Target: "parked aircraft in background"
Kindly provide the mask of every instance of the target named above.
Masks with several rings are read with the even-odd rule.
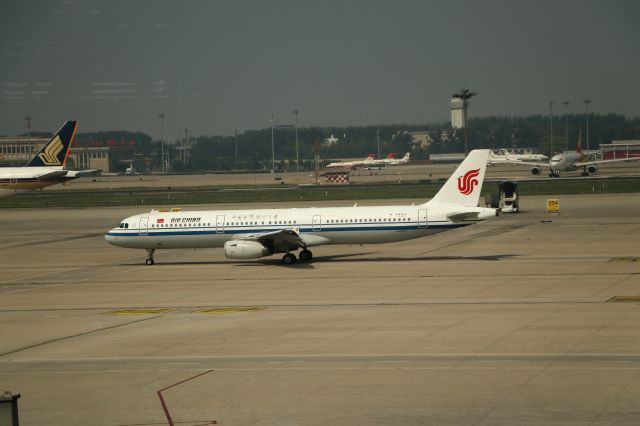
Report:
[[[397,166],[401,165],[408,164],[410,160],[410,152],[407,152],[403,157],[399,159],[395,158],[389,158],[385,160],[386,164],[390,166]]]
[[[326,168],[342,168],[355,169],[359,167],[363,167],[370,164],[373,164],[375,159],[375,154],[369,154],[366,158],[362,160],[358,160],[342,162],[334,162],[327,165]]]
[[[395,158],[395,153],[390,153],[386,158],[382,159],[377,159],[370,163],[364,165],[364,169],[365,168],[369,170],[376,169],[383,169],[389,166],[397,166],[401,165],[408,164],[410,155],[410,153],[406,153],[404,157],[399,159]]]
[[[67,121],[40,150],[24,167],[0,167],[0,196],[8,196],[20,191],[37,189],[71,180],[80,176],[81,172],[64,169],[66,161],[73,139],[78,121]]]
[[[105,236],[107,242],[120,247],[144,249],[149,253],[145,264],[153,265],[155,249],[223,247],[226,257],[232,259],[254,259],[284,252],[283,263],[292,264],[299,260],[303,262],[312,260],[311,247],[323,245],[385,243],[413,239],[465,226],[480,220],[496,216],[498,209],[478,207],[478,202],[487,166],[489,150],[473,150],[439,191],[434,198],[424,204],[387,206],[311,208],[202,211],[153,211],[126,218],[115,228],[108,231]],[[301,250],[297,258],[291,251]]]
[[[580,131],[576,152],[568,151],[553,156],[548,163],[517,161],[507,161],[511,164],[524,164],[534,166],[530,172],[534,175],[539,175],[544,168],[549,168],[549,177],[559,177],[561,172],[573,171],[582,168],[581,176],[586,176],[597,172],[597,165],[626,161],[633,161],[640,160],[640,157],[633,157],[620,159],[600,160],[589,160],[588,155],[583,152],[581,148],[582,137]]]
[[[548,157],[542,154],[524,153],[517,153],[511,152],[506,149],[500,149],[496,150],[492,150],[489,157],[489,163],[492,164],[518,164],[512,161],[543,161],[548,159]]]

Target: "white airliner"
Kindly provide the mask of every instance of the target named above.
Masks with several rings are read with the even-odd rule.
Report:
[[[568,151],[552,156],[548,163],[531,162],[521,161],[506,161],[511,164],[524,164],[534,166],[530,172],[534,175],[540,175],[542,169],[548,167],[549,169],[549,177],[560,177],[560,172],[573,171],[582,168],[581,176],[586,176],[597,172],[597,165],[625,161],[633,161],[640,160],[640,157],[632,157],[620,159],[602,160],[589,160],[588,155],[583,152],[581,148],[582,137],[580,131],[576,152]]]
[[[548,157],[542,154],[532,154],[534,153],[526,154],[514,153],[509,151],[506,149],[499,149],[497,150],[492,150],[490,154],[489,161],[490,164],[501,164],[505,163],[510,164],[518,164],[513,161],[543,161],[548,160]]]
[[[70,180],[79,177],[80,172],[65,170],[64,166],[71,146],[77,125],[77,121],[67,121],[27,164],[23,167],[0,167],[0,196],[8,196],[20,191],[38,189]]]
[[[356,168],[374,164],[375,158],[375,154],[369,154],[366,158],[362,160],[358,160],[342,162],[334,162],[329,164],[324,168],[346,168],[355,170]]]
[[[364,168],[369,170],[378,169],[383,169],[389,166],[398,166],[408,164],[410,155],[410,153],[406,153],[404,157],[399,159],[395,158],[395,153],[390,153],[386,158],[382,159],[377,159],[363,165]]]
[[[393,166],[397,166],[401,165],[408,164],[410,160],[410,154],[408,151],[402,158],[398,159],[394,157],[389,158],[382,160],[384,161],[386,165]]]
[[[297,259],[291,252],[301,249],[299,260],[304,262],[312,259],[310,247],[332,244],[361,244],[394,242],[417,238],[465,226],[482,219],[497,216],[498,209],[477,207],[487,164],[489,150],[473,150],[461,164],[432,200],[420,205],[409,205],[362,207],[297,208],[279,209],[196,211],[153,211],[126,218],[116,227],[106,233],[105,240],[114,245],[129,248],[145,249],[148,254],[146,265],[153,265],[155,249],[202,248],[223,247],[226,257],[232,259],[253,259],[285,252],[282,261],[286,264],[294,264]]]

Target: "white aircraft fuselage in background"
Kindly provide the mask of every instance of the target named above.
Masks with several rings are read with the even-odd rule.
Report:
[[[497,153],[491,150],[489,161],[492,164],[502,164],[504,163],[511,164],[512,161],[543,161],[548,160],[548,157],[542,154],[524,154],[512,153],[505,149],[499,149]]]
[[[376,160],[373,161],[373,164],[377,165],[390,166],[397,166],[407,164],[409,163],[410,153],[406,153],[404,157],[400,158],[395,158],[394,154],[390,154],[387,158]]]
[[[334,162],[329,164],[324,168],[334,168],[351,169],[355,169],[359,167],[364,167],[367,165],[374,164],[375,157],[372,153],[364,159],[360,160],[347,161],[341,162]]]
[[[224,247],[225,255],[232,259],[253,259],[284,252],[283,262],[287,264],[295,263],[296,257],[289,252],[301,249],[300,261],[309,261],[312,257],[309,247],[338,244],[365,244],[394,242],[417,238],[468,225],[475,221],[498,215],[496,209],[477,207],[487,163],[488,150],[476,150],[471,152],[432,200],[420,205],[403,205],[391,206],[267,209],[202,211],[153,211],[125,218],[119,226],[108,231],[105,237],[109,243],[122,247],[144,249],[148,252],[147,264],[154,264],[153,256],[155,249]]]

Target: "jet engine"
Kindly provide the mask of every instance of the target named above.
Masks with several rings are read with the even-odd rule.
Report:
[[[536,176],[540,174],[541,172],[540,168],[538,167],[533,167],[531,171],[532,174]]]
[[[595,165],[591,165],[587,167],[587,171],[588,173],[593,174],[597,172],[597,167]]]
[[[226,242],[224,245],[224,252],[226,257],[232,259],[253,259],[267,256],[272,254],[268,247],[266,247],[262,244],[256,241],[242,240],[232,240]]]

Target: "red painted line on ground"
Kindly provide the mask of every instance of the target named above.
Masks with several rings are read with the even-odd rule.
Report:
[[[195,423],[201,421],[181,422],[175,422],[172,420],[170,412],[162,394],[162,392],[171,388],[179,385],[214,371],[215,370],[208,370],[204,372],[188,378],[179,382],[173,384],[157,391],[157,394],[168,422],[169,426],[173,426],[177,423]],[[205,424],[217,424],[218,421],[212,420]]]

